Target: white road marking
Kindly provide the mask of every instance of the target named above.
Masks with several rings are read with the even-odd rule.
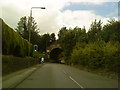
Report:
[[[66,74],[68,74],[64,71],[63,69],[63,73]]]
[[[83,86],[81,85],[74,79],[70,76],[68,77],[74,82],[81,88],[83,88]],[[62,71],[64,72],[62,73],[67,74],[65,70]]]
[[[63,69],[63,73],[66,74],[68,74],[64,71]]]
[[[70,76],[68,77],[73,81],[81,88],[83,88],[83,86],[79,84],[79,83]]]

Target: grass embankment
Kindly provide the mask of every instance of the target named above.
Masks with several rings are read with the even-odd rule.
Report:
[[[118,74],[114,72],[106,71],[108,70],[98,69],[91,69],[87,67],[85,67],[81,65],[71,65],[71,66],[79,69],[80,70],[86,71],[92,73],[102,76],[107,78],[114,79],[118,79]]]
[[[2,74],[3,76],[11,73],[16,71],[30,67],[34,65],[38,64],[39,60],[40,59],[36,59],[31,57],[21,58],[21,57],[7,56],[3,55],[2,58]]]

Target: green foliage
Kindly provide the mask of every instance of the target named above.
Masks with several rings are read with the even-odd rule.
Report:
[[[120,60],[120,55],[119,48],[118,48],[120,44],[118,43],[114,44],[110,42],[106,43],[103,41],[99,41],[97,42],[91,43],[84,46],[81,46],[83,45],[80,43],[78,44],[77,45],[74,49],[72,54],[71,57],[71,63],[76,64],[78,64],[89,67],[93,69],[98,69],[100,68],[105,69],[109,71],[116,71],[118,67],[118,60]],[[80,46],[79,44],[80,44],[81,44]],[[120,63],[119,64],[120,66]]]
[[[45,55],[43,53],[39,52],[33,52],[33,57],[35,58],[39,58],[44,57],[45,59]]]
[[[39,40],[39,48],[40,52],[46,52],[46,48],[50,45],[50,35],[48,34],[44,34],[43,36],[42,34]]]
[[[95,19],[94,23],[93,21],[90,28],[87,34],[88,42],[94,42],[100,40],[101,38],[99,35],[100,31],[101,33],[102,27],[102,23],[100,19],[97,23],[97,20]]]
[[[30,36],[30,42],[34,45],[38,45],[39,44],[40,35],[39,34],[39,30],[37,26],[37,24],[32,16],[31,19],[29,16],[28,18],[25,16],[19,19],[21,20],[19,21],[17,26],[16,31],[18,33],[25,39],[29,40],[29,34]],[[38,47],[39,47],[40,46],[38,46]]]
[[[107,22],[110,22],[108,24],[104,25],[103,29],[101,33],[102,35],[101,34],[102,39],[106,42],[112,41],[116,41],[120,42],[120,22],[113,20],[115,19],[111,19]]]
[[[69,59],[66,57],[69,57],[73,49],[76,44],[76,42],[86,42],[86,32],[85,28],[81,29],[81,28],[76,27],[72,30],[73,29],[68,29],[65,27],[63,27],[59,32],[58,37],[59,35],[59,37],[58,41],[64,50],[66,59]]]
[[[29,30],[31,35],[31,37],[33,37],[29,39],[32,39],[32,40],[30,41],[35,42],[33,39],[32,38],[35,38],[34,36],[38,36],[37,35],[39,32],[39,28],[38,30],[37,24],[32,16],[31,19],[29,16],[28,19],[25,15],[24,17],[20,18],[20,22],[19,20],[16,30],[23,38],[28,40],[29,38],[28,38],[29,36]]]
[[[120,34],[120,22],[116,21],[114,20],[116,19],[110,19],[107,24],[102,27],[102,23],[100,19],[99,21],[95,20],[94,23],[93,21],[90,27],[88,32],[86,32],[85,27],[82,29],[78,27],[76,27],[73,29],[68,29],[65,27],[61,28],[58,34],[59,40],[58,38],[58,43],[60,44],[63,49],[63,53],[64,53],[63,57],[60,58],[64,58],[67,64],[73,64],[82,65],[88,67],[92,69],[103,69],[109,71],[115,72],[119,72],[120,70]]]
[[[29,48],[27,47],[30,47],[31,48],[31,52],[30,50],[32,56],[32,46],[33,48],[32,44],[30,44],[27,40],[23,39],[20,35],[7,25],[2,21],[2,36],[3,34],[2,43],[3,45],[2,50],[3,54],[8,55],[16,55],[14,56],[24,57],[28,55],[28,52]]]
[[[50,42],[53,43],[56,41],[56,38],[54,33],[53,32],[50,36]]]
[[[18,26],[17,26],[16,30],[23,38],[28,39],[28,35],[27,22],[27,17],[25,16],[19,19],[21,20],[18,22]]]
[[[16,29],[17,33],[18,33],[25,39],[29,40],[29,33],[30,35],[30,42],[34,45],[38,45],[38,51],[42,52],[46,52],[46,47],[50,46],[50,44],[54,43],[56,40],[55,35],[53,32],[51,35],[47,33],[48,34],[40,35],[39,36],[39,32],[40,32],[38,28],[37,24],[34,19],[33,17],[28,17],[28,18],[25,16],[19,19],[21,20],[19,21]]]
[[[51,35],[48,33],[47,34],[41,35],[38,41],[39,41],[38,44],[40,53],[41,52],[46,52],[46,48],[50,46],[51,44],[55,43],[56,40],[55,35],[53,32]]]
[[[120,51],[119,46],[120,48],[120,43],[113,42],[115,43],[111,42],[108,42],[104,48],[103,46],[104,50],[103,48],[104,52],[104,59],[105,63],[104,68],[108,70],[115,71],[117,70],[118,66],[117,67],[118,63],[120,66],[120,61],[119,63],[120,57]]]

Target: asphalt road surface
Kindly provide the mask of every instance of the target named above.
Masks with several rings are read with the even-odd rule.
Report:
[[[37,70],[27,78],[20,84],[15,88],[118,88],[118,81],[116,80],[105,78],[101,76],[96,75],[88,72],[84,71],[68,66],[61,64],[46,64],[44,65],[40,68]]]

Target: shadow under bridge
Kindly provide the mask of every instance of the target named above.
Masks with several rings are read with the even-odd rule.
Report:
[[[49,56],[50,62],[57,63],[61,62],[60,61],[60,55],[62,52],[63,51],[61,47],[59,46],[61,45],[56,44],[58,45],[53,45],[49,47]]]

